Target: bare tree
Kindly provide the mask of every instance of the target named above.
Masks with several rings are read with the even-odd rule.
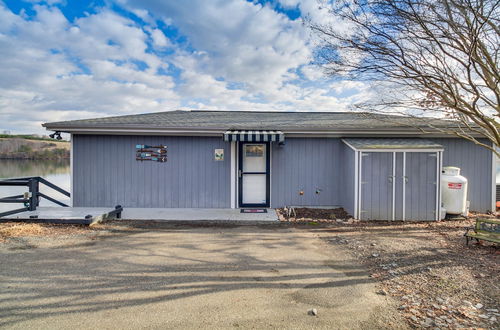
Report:
[[[330,4],[324,4],[341,24],[325,25],[310,23],[311,28],[323,41],[319,53],[323,60],[327,74],[355,80],[371,81],[380,84],[390,84],[394,89],[373,100],[355,106],[377,112],[389,112],[428,118],[429,127],[444,133],[460,136],[500,154],[495,150],[500,144],[500,85],[499,55],[500,47],[500,1],[488,0],[337,0]],[[433,124],[437,118],[450,119],[455,122],[451,128]]]

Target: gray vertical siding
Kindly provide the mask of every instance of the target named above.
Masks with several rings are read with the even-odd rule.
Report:
[[[339,169],[341,140],[337,138],[287,138],[284,147],[272,143],[271,166],[271,207],[296,206],[331,206],[340,205],[339,190]],[[304,196],[299,194],[300,190],[304,190]],[[317,189],[321,190],[320,194],[315,193]]]
[[[89,207],[112,207],[119,203],[125,207],[222,208],[230,207],[230,144],[217,137],[177,137],[155,136],[119,136],[73,135],[74,152],[73,195],[74,206]],[[135,148],[136,144],[167,145],[167,163],[135,160]],[[214,152],[215,148],[223,148],[225,152],[225,161],[214,161]]]
[[[403,189],[404,181],[403,172],[404,174],[403,165],[403,152],[396,152],[396,156],[395,179],[395,209],[394,207],[395,214],[394,219],[399,220],[403,219]]]
[[[436,153],[418,152],[406,152],[406,174],[408,181],[405,187],[405,220],[435,220],[436,214],[435,214],[437,202],[436,197],[437,171],[437,158]]]
[[[432,140],[444,146],[445,150],[443,154],[443,166],[456,166],[461,168],[461,174],[468,179],[468,199],[470,202],[470,210],[481,212],[491,211],[492,207],[492,184],[495,179],[492,175],[492,160],[493,154],[485,148],[463,139],[453,138],[440,138]]]
[[[404,220],[434,220],[436,208],[437,159],[436,153],[420,152],[406,152],[406,162],[403,162],[403,152],[362,152],[361,201],[361,213],[360,218],[364,220],[393,220],[393,197],[394,199],[394,220],[403,220],[403,204],[405,211]],[[395,158],[395,176],[393,179],[394,154]],[[403,177],[403,163],[405,163],[405,172]],[[404,176],[409,180],[405,184]],[[403,200],[403,187],[405,191]],[[394,188],[392,180],[395,180]]]
[[[84,135],[73,135],[74,175],[73,199],[75,206],[110,207],[119,204],[129,207],[198,207],[221,208],[230,207],[230,144],[217,137],[112,136]],[[271,207],[282,207],[287,205],[306,206],[343,206],[349,213],[354,214],[355,153],[338,138],[286,138],[286,146],[271,145]],[[462,174],[469,179],[469,198],[472,210],[485,212],[491,210],[492,192],[492,152],[463,139],[437,137],[434,141],[444,146],[443,166],[459,166],[462,170]],[[165,144],[168,149],[168,159],[166,163],[135,161],[135,144]],[[225,148],[225,160],[221,162],[214,161],[215,148]],[[396,178],[402,176],[401,155],[397,154]],[[396,205],[400,205],[400,182],[396,180]],[[401,209],[396,206],[396,218],[400,217]],[[376,168],[373,174],[381,175]],[[298,194],[302,189],[305,195]]]
[[[355,207],[355,173],[356,169],[355,158],[355,151],[348,146],[342,142],[341,146],[339,167],[340,171],[339,188],[339,193],[341,202],[340,204],[350,215],[354,215]]]
[[[393,152],[361,152],[362,161],[361,176],[361,210],[360,219],[365,220],[388,220],[392,219],[392,198],[393,184],[388,178],[392,176],[393,162]]]

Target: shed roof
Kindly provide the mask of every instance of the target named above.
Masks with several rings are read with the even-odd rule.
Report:
[[[417,138],[413,139],[382,138],[347,138],[343,140],[355,149],[362,150],[394,149],[395,150],[420,149],[443,149],[444,147],[439,144],[429,140]]]
[[[351,131],[355,132],[411,129],[421,132],[420,128],[430,128],[428,121],[417,118],[392,115],[377,114],[361,112],[292,112],[270,111],[213,111],[199,110],[193,111],[178,110],[163,112],[88,119],[46,123],[42,125],[50,130],[68,131],[87,130],[115,130],[119,129],[126,130],[186,130],[197,131],[204,130],[222,133],[228,130],[281,130],[286,133],[293,131]],[[447,127],[454,124],[450,121],[433,119],[432,124]]]

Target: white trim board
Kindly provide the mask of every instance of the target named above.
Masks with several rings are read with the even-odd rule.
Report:
[[[494,212],[496,211],[496,173],[497,161],[497,157],[495,153],[494,152],[490,152],[492,156],[492,169],[491,173],[492,189],[492,195],[491,197],[492,201],[491,208],[492,206],[491,211]]]
[[[73,138],[74,138],[73,134],[70,134],[70,206],[73,207],[74,205],[74,143]]]
[[[237,170],[236,163],[237,165],[236,158],[236,144],[233,140],[230,145],[230,156],[231,154],[230,162],[231,174],[230,185],[231,203],[230,201],[231,208],[236,208],[236,176]]]
[[[358,150],[344,139],[342,139],[340,140],[350,148],[355,151],[359,151]]]
[[[237,142],[235,142],[235,172],[235,204],[236,208],[239,208],[240,207],[239,202],[239,183],[240,179],[239,172],[239,143]]]
[[[269,163],[268,161],[269,166],[268,170],[269,176],[269,206],[267,207],[271,208],[272,204],[272,158],[273,148],[273,144],[271,141],[268,145],[269,151]]]
[[[354,217],[355,219],[359,219],[359,212],[358,207],[359,209],[358,203],[359,203],[358,199],[359,189],[359,170],[358,172],[359,164],[359,152],[358,152],[354,150],[355,162],[354,166],[355,166],[355,179],[354,200]]]
[[[96,128],[76,127],[70,128],[50,126],[45,128],[49,131],[56,131],[77,134],[110,135],[141,135],[194,136],[222,136],[227,130],[227,128],[201,129],[179,128],[180,129],[170,128],[115,128],[111,127],[107,128],[104,127]],[[353,137],[373,137],[377,138],[390,137],[402,137],[411,138],[409,137],[419,138],[423,137],[427,138],[431,137],[436,138],[460,138],[438,132],[432,133],[422,133],[421,131],[401,130],[308,130],[303,131],[299,130],[287,130],[278,128],[276,130],[282,131],[286,137],[330,137],[334,138]]]
[[[390,148],[386,149],[354,149],[361,152],[369,153],[367,152],[384,152],[388,153],[399,152],[417,152],[434,153],[444,151],[444,148],[436,149],[409,149],[401,148],[403,149],[395,148]]]
[[[393,222],[395,220],[396,206],[396,156],[397,154],[394,150],[393,154],[392,173],[392,218]]]
[[[402,221],[405,221],[406,219],[406,183],[407,178],[406,173],[406,152],[403,152],[403,176],[402,174],[403,179],[402,184],[403,184],[402,189]]]
[[[443,152],[438,152],[436,157],[437,165],[436,190],[436,215],[435,220],[438,221],[440,220],[441,208],[441,182],[442,162],[442,156]]]

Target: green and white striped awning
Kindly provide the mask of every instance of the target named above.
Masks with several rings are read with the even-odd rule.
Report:
[[[285,139],[283,132],[279,131],[266,131],[260,130],[256,131],[250,130],[229,130],[224,133],[223,137],[224,141],[228,141],[229,142],[233,141],[250,142],[276,142],[283,143]]]

